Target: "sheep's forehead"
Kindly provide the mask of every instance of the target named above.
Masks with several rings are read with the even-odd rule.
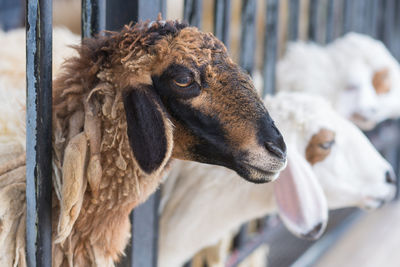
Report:
[[[181,30],[177,36],[170,40],[169,49],[170,49],[169,53],[171,60],[173,60],[177,63],[185,63],[190,62],[198,66],[206,65],[211,64],[217,58],[224,61],[231,62],[226,49],[222,42],[210,33],[205,33],[201,32],[195,28],[190,27]]]
[[[271,115],[276,121],[278,127],[282,132],[285,137],[296,136],[296,140],[302,140],[307,142],[322,129],[330,130],[336,133],[339,116],[336,114],[328,103],[319,97],[304,94],[292,93],[281,93],[273,98],[268,98],[265,100],[267,108],[270,111]]]

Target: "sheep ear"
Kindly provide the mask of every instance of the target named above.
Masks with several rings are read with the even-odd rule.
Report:
[[[295,235],[303,238],[312,239],[318,238],[323,232],[326,226],[328,215],[328,211],[326,199],[322,189],[317,180],[309,163],[294,149],[288,152],[288,165],[281,174],[277,181],[273,183],[274,187],[274,192],[279,214],[286,227]]]
[[[151,85],[146,88],[130,88],[126,90],[123,99],[127,123],[127,133],[129,141],[134,157],[142,170],[149,174],[159,169],[163,163],[165,164],[165,158],[170,156],[172,144],[168,144],[168,141],[172,142],[172,133],[168,124],[166,114],[159,98],[153,91]]]

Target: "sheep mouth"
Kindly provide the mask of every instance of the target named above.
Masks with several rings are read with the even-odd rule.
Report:
[[[385,198],[370,197],[366,197],[364,203],[363,208],[366,210],[374,210],[380,208],[390,200]]]
[[[376,125],[376,122],[370,119],[359,113],[353,113],[351,116],[351,121],[364,130],[369,130],[373,129]]]
[[[271,182],[277,179],[280,173],[280,171],[276,171],[266,170],[260,168],[253,165],[247,164],[242,164],[238,165],[235,171],[242,177],[246,180],[253,183],[264,183]]]

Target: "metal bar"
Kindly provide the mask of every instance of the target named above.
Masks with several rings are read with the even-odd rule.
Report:
[[[366,0],[365,3],[365,14],[363,26],[363,33],[370,35],[371,35],[372,28],[373,22],[373,0]]]
[[[215,0],[215,5],[214,28],[214,32],[215,36],[223,42],[227,48],[229,48],[230,28],[231,10],[231,5],[230,0]]]
[[[333,19],[332,17],[333,23],[333,30],[332,37],[331,41],[341,36],[342,33],[344,16],[343,11],[343,7],[345,0],[333,0]],[[332,0],[328,0],[330,1]]]
[[[384,22],[383,29],[383,40],[389,50],[393,50],[393,49],[395,45],[393,42],[394,37],[393,39],[395,16],[395,0],[385,0],[386,3],[384,11],[384,19],[383,24]]]
[[[126,256],[118,266],[145,267],[150,267],[157,266],[158,238],[158,208],[160,195],[159,191],[151,196],[146,202],[135,208],[131,215],[132,229],[132,235],[131,246],[126,249]],[[107,1],[106,29],[111,30],[120,30],[126,23],[149,20],[155,20],[160,12],[165,12],[166,5],[164,0],[135,0],[131,1],[119,0]]]
[[[385,17],[386,1],[384,0],[380,0],[378,6],[379,4],[379,12],[377,28],[376,30],[377,32],[376,38],[382,41],[384,40],[384,34],[385,28],[384,30],[385,24]]]
[[[290,0],[289,11],[289,21],[288,38],[290,41],[294,41],[298,39],[299,33],[299,26],[300,6],[300,0]]]
[[[309,5],[309,16],[308,35],[308,39],[312,41],[316,42],[318,38],[318,26],[317,28],[318,23],[318,19],[319,1],[317,0],[310,0]]]
[[[51,131],[52,123],[52,0],[27,0],[26,5],[26,72],[27,94],[26,106],[27,110],[26,131],[27,142],[26,147],[26,201],[27,205],[26,236],[27,263],[29,267],[50,267],[52,262],[51,247],[51,212],[52,174],[49,166],[52,156],[52,136]]]
[[[352,30],[358,32],[363,33],[364,31],[365,8],[365,0],[353,0],[353,8],[352,21],[353,19],[352,26]]]
[[[300,257],[290,266],[292,267],[313,266],[319,258],[341,238],[350,228],[353,225],[361,218],[363,213],[359,210],[355,210],[353,213],[346,218],[337,226],[331,231],[327,233],[319,240],[315,243]]]
[[[131,267],[153,267],[157,266],[158,244],[158,212],[160,197],[160,192],[159,190],[147,199],[145,203],[134,209],[132,213],[132,231],[131,250]],[[135,21],[151,19],[152,20],[156,19],[159,13],[165,11],[165,0],[134,0],[137,4],[136,15],[133,20]]]
[[[82,0],[81,22],[82,28],[81,30],[82,38],[92,37],[96,34],[105,29],[106,19],[105,15],[106,5],[106,0]]]
[[[185,0],[184,3],[184,20],[188,22],[191,26],[195,26],[199,28],[203,27],[202,26],[202,0]]]
[[[396,166],[393,166],[396,173],[397,180],[397,184],[396,197],[395,199],[398,201],[400,197],[400,142],[396,145],[397,153]],[[400,119],[398,119],[396,125],[397,123],[397,127],[400,131]],[[398,137],[400,135],[399,133]]]
[[[248,238],[248,224],[243,224],[240,228],[238,233],[237,234],[234,238],[233,243],[233,247],[239,249],[243,247],[246,243]]]
[[[334,39],[335,35],[335,1],[333,0],[327,0],[327,8],[326,27],[326,34],[325,43],[329,43]]]
[[[353,12],[353,1],[345,0],[344,0],[343,7],[343,15],[344,13],[343,22],[343,28],[342,33],[344,34],[352,30],[353,28],[352,20]]]
[[[264,46],[263,81],[263,95],[269,94],[273,94],[275,91],[275,77],[277,56],[278,38],[278,29],[279,7],[279,0],[267,0],[266,10],[266,21],[264,34]]]
[[[395,13],[394,32],[394,36],[393,41],[394,47],[392,48],[392,52],[397,60],[400,61],[400,12],[400,2],[396,0],[395,5],[396,3],[395,9]]]
[[[106,0],[106,30],[117,31],[121,30],[124,25],[128,24],[133,21],[137,21],[137,1],[115,0]]]
[[[370,35],[375,38],[377,38],[378,34],[377,31],[379,23],[379,17],[380,11],[379,13],[380,7],[380,0],[371,0],[371,16]]]
[[[266,241],[270,239],[273,234],[273,231],[267,227],[266,227],[258,234],[249,241],[241,246],[240,248],[235,250],[228,258],[225,265],[227,267],[236,267],[261,245],[266,243]]]
[[[252,74],[254,66],[254,60],[256,44],[256,15],[255,17],[257,4],[256,0],[245,0],[242,2],[241,35],[240,63],[240,65],[250,74]]]
[[[157,259],[158,249],[157,245],[158,241],[158,207],[160,199],[160,191],[156,191],[144,204],[139,206],[134,210],[133,214],[132,233],[133,233],[132,240],[132,267],[153,267],[157,266]]]
[[[110,0],[106,2],[106,29],[116,31],[121,30],[123,26],[132,22],[136,22],[140,20],[153,20],[157,19],[159,13],[164,14],[166,13],[166,7],[165,0],[133,0],[129,1],[123,0]]]
[[[0,3],[0,29],[7,31],[8,30],[19,27],[23,27],[24,25],[24,10],[22,1],[8,0],[1,0]]]

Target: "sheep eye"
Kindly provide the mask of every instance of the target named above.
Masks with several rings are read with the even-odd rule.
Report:
[[[182,77],[177,77],[173,80],[176,85],[180,87],[186,87],[190,86],[193,82],[193,78],[190,76],[180,76]]]
[[[335,142],[335,140],[331,140],[333,141],[326,142],[319,144],[319,147],[325,150],[330,150],[334,144]]]
[[[335,143],[335,134],[333,131],[323,128],[319,131],[319,132],[314,135],[313,135],[306,148],[306,158],[308,162],[312,165],[316,164],[315,163],[323,161],[326,157],[328,157],[331,152],[331,148]]]
[[[348,84],[346,88],[347,90],[348,91],[354,91],[359,89],[359,86],[355,84],[349,84],[349,86]]]

